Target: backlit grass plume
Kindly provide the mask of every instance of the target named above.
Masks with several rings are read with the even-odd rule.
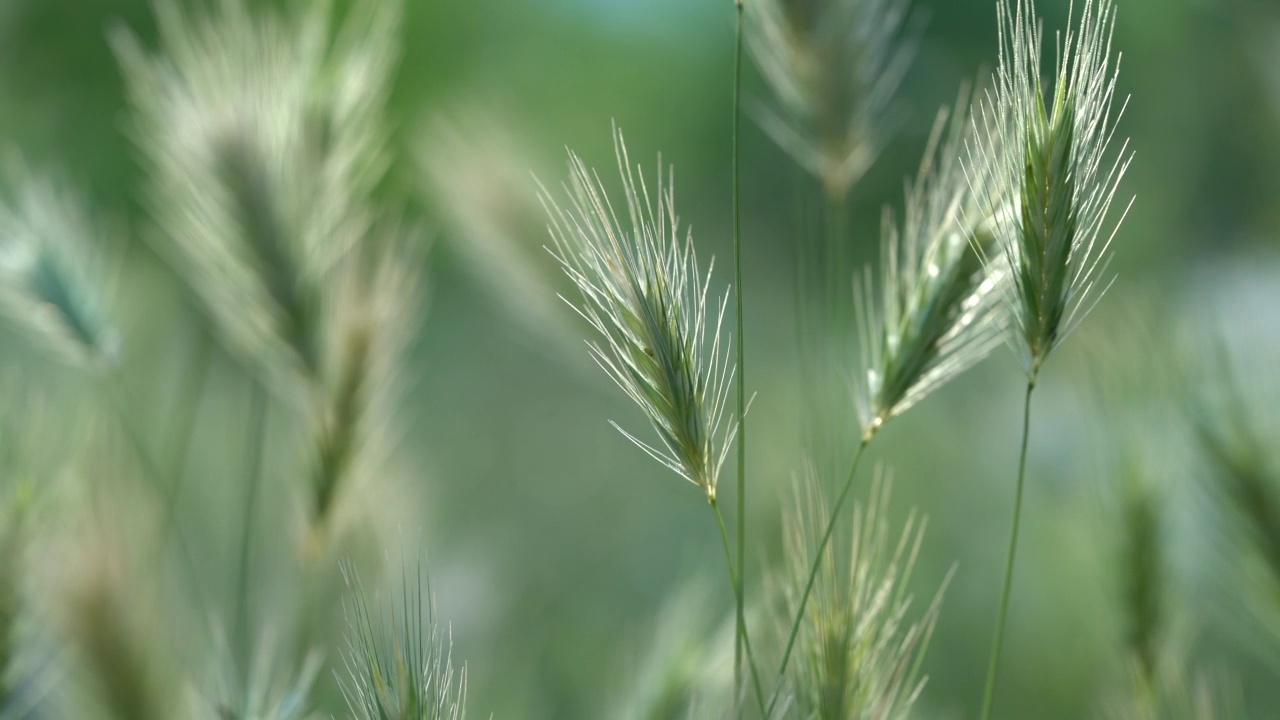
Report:
[[[199,720],[300,720],[319,716],[312,713],[310,695],[321,665],[319,653],[313,653],[305,658],[296,672],[284,666],[282,660],[286,654],[279,651],[279,646],[268,627],[263,628],[248,668],[238,668],[231,648],[221,634],[215,633],[214,649],[206,653],[207,665],[199,675],[200,689],[192,694],[190,717]]]
[[[879,298],[875,295],[868,268],[866,283],[860,283],[858,309],[863,369],[858,398],[864,437],[869,437],[884,424],[981,360],[1000,341],[1004,318],[999,314],[1000,286],[1007,272],[996,264],[985,268],[979,256],[993,245],[994,216],[1000,198],[987,172],[967,174],[961,164],[961,149],[970,133],[964,92],[947,129],[945,110],[940,114],[915,180],[907,189],[901,220],[884,213]]]
[[[747,3],[750,54],[777,100],[777,109],[763,109],[759,113],[764,130],[802,167],[820,180],[829,198],[842,199],[876,159],[888,134],[888,109],[914,54],[915,40],[904,28],[909,12],[910,0],[760,0]]]
[[[60,357],[77,364],[99,367],[113,364],[119,359],[120,337],[107,312],[100,262],[103,229],[79,198],[45,178],[18,171],[9,175],[14,184],[0,201],[0,306],[15,324],[27,330],[35,341],[51,349]]]
[[[734,376],[729,341],[721,338],[720,330],[729,295],[708,305],[710,273],[702,277],[689,232],[682,240],[679,219],[675,213],[672,180],[659,177],[655,195],[651,195],[640,172],[630,165],[621,133],[615,130],[615,147],[625,203],[621,218],[599,179],[576,155],[570,154],[570,177],[563,206],[543,190],[556,256],[581,293],[575,308],[600,335],[590,346],[595,360],[642,410],[659,436],[659,444],[647,443],[618,427],[621,432],[659,462],[702,489],[714,504],[719,473],[736,431],[736,423],[724,414]]]
[[[890,482],[882,477],[873,482],[866,506],[855,507],[848,555],[833,550],[824,554],[813,596],[803,608],[800,603],[809,580],[810,567],[824,540],[822,531],[829,513],[815,477],[797,486],[796,508],[784,517],[786,543],[785,612],[779,616],[779,631],[788,633],[794,614],[803,612],[797,660],[786,677],[799,717],[838,720],[883,720],[908,717],[925,683],[919,669],[940,611],[943,587],[929,605],[920,608],[907,588],[924,535],[925,521],[911,513],[899,535],[892,529],[888,514]]]
[[[318,411],[312,414],[315,465],[312,475],[311,516],[322,529],[347,479],[370,475],[385,458],[395,438],[390,428],[398,409],[402,365],[408,343],[414,337],[422,304],[418,269],[422,264],[422,253],[415,240],[400,237],[400,228],[391,228],[372,258],[364,263],[351,263],[344,271],[332,316],[333,324]]]
[[[1012,277],[1005,292],[1010,316],[1010,340],[1027,374],[1019,465],[1004,578],[980,718],[987,720],[991,715],[1017,547],[1030,427],[1031,398],[1043,363],[1089,310],[1103,289],[1097,287],[1108,263],[1110,243],[1124,216],[1112,221],[1110,209],[1130,159],[1126,143],[1109,159],[1117,116],[1112,113],[1118,71],[1110,64],[1115,11],[1112,0],[1084,0],[1077,26],[1058,39],[1052,87],[1047,93],[1042,79],[1041,29],[1031,0],[1001,0],[997,6],[1000,50],[999,64],[976,125],[978,136],[969,153],[971,176],[993,171],[999,195],[989,205],[999,207],[1000,197],[1007,197],[1014,208],[996,213],[997,255],[988,264],[1007,264]]]
[[[1201,472],[1223,542],[1218,566],[1229,589],[1226,611],[1250,621],[1237,627],[1271,664],[1280,664],[1280,468],[1271,438],[1275,437],[1274,404],[1277,389],[1269,374],[1275,353],[1254,348],[1255,357],[1235,357],[1225,339],[1219,339],[1211,359],[1196,363],[1185,376],[1197,378],[1195,383],[1183,383],[1189,393],[1190,421],[1205,463]]]
[[[557,353],[571,345],[562,341],[578,335],[578,326],[564,312],[556,296],[569,283],[556,265],[545,261],[545,212],[530,189],[529,169],[538,165],[541,158],[534,156],[510,109],[498,104],[472,104],[455,107],[432,116],[420,136],[414,152],[428,199],[445,227],[440,241],[460,256],[488,292],[522,326],[534,332],[544,332]]]
[[[990,163],[1001,177],[997,185],[1015,204],[1015,212],[999,214],[996,226],[1001,248],[1014,276],[1007,293],[1012,317],[1012,340],[1030,377],[1034,377],[1047,357],[1085,315],[1103,288],[1098,287],[1108,262],[1110,244],[1122,218],[1112,221],[1110,211],[1131,156],[1125,143],[1113,154],[1110,147],[1119,114],[1112,114],[1118,70],[1111,63],[1111,40],[1116,10],[1111,0],[1084,0],[1078,26],[1061,39],[1051,89],[1045,87],[1041,77],[1041,31],[1031,0],[1000,0],[999,9],[1000,62],[978,122],[980,136],[971,155],[974,169]]]
[[[385,173],[388,159],[381,117],[395,55],[398,3],[356,2],[336,33],[330,30],[330,3],[310,4],[293,16],[251,9],[241,0],[216,3],[215,9],[188,12],[169,0],[155,5],[162,51],[154,56],[123,31],[114,37],[134,111],[137,142],[150,172],[152,213],[167,239],[160,247],[198,294],[230,346],[269,374],[316,376],[324,341],[327,277],[367,232],[371,221],[368,198]]]
[[[420,567],[412,574],[407,567],[403,569],[398,596],[381,609],[373,606],[354,567],[347,563],[342,570],[352,595],[347,607],[349,648],[345,658],[345,671],[338,680],[354,720],[460,720],[466,715],[466,666],[455,668],[451,656],[451,639],[448,629],[437,623],[435,604],[429,582]]]

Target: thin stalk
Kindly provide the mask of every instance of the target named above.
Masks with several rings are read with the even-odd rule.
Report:
[[[739,614],[737,622],[737,634],[742,640],[745,650],[746,657],[758,705],[766,718],[769,712],[765,710],[765,701],[762,686],[754,660],[744,617]],[[717,503],[713,500],[710,504],[718,522],[728,573],[735,593],[739,593],[741,586],[739,578],[736,573],[725,524]],[[738,688],[734,687],[736,696]]]
[[[141,473],[152,491],[159,497],[166,497],[165,475],[158,462],[150,451],[142,434],[132,422],[127,411],[129,393],[121,374],[115,372],[106,377],[104,387],[109,403],[119,425],[131,447],[140,467]],[[195,598],[202,597],[203,593],[200,589],[200,575],[196,570],[195,560],[190,547],[184,538],[178,536],[179,553],[185,570],[192,584]],[[158,547],[162,550],[164,546],[162,542]]]
[[[255,382],[252,384],[250,420],[248,424],[249,434],[246,445],[250,465],[242,515],[243,521],[235,600],[234,624],[240,669],[247,688],[250,656],[250,647],[247,614],[250,560],[254,525],[254,512],[264,468],[266,416],[267,412],[267,392]]]
[[[180,400],[186,400],[173,412],[174,432],[171,446],[175,448],[175,453],[170,463],[171,484],[165,501],[164,521],[161,529],[160,544],[165,546],[170,535],[176,531],[176,511],[186,476],[185,469],[197,416],[202,405],[211,364],[212,346],[211,337],[202,329],[193,350],[193,362],[184,393],[180,396]]]
[[[847,479],[833,507],[827,526],[814,558],[789,634],[775,680],[772,696],[765,713],[766,718],[770,716],[778,699],[783,680],[794,646],[810,595],[820,568],[822,558],[838,520],[843,506],[852,488],[858,466],[871,437],[867,435],[862,439],[854,453]]]
[[[734,671],[735,689],[741,686],[743,646],[746,640],[745,623],[745,535],[746,519],[745,484],[746,462],[744,331],[740,185],[740,129],[744,9],[743,0],[735,0],[736,28],[735,43],[732,136],[732,189],[737,347],[737,415],[738,427],[737,450],[737,514],[736,537],[738,582],[735,583],[736,621],[739,631],[735,637]]]
[[[981,719],[988,720],[992,710],[997,673],[1010,595],[1020,521],[1028,443],[1031,402],[1032,393],[1035,386],[1035,378],[1034,373],[1029,380],[1026,391],[1020,456],[1010,539],[1001,599],[998,612],[992,649],[985,687]]]

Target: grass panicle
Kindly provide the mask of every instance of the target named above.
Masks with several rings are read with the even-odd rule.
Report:
[[[541,165],[524,133],[520,132],[510,109],[501,103],[461,105],[432,116],[420,136],[414,154],[428,200],[443,224],[441,243],[460,257],[494,299],[522,326],[545,335],[553,352],[573,345],[566,340],[578,337],[580,325],[566,316],[556,296],[568,289],[568,281],[555,264],[545,262],[545,212],[531,190],[530,169]],[[575,352],[571,357],[577,362],[583,358]]]
[[[1190,422],[1204,463],[1203,478],[1222,545],[1219,550],[1224,585],[1231,588],[1225,603],[1232,613],[1248,619],[1245,635],[1271,664],[1280,664],[1280,551],[1280,468],[1267,440],[1273,433],[1271,399],[1276,397],[1274,384],[1267,375],[1257,375],[1268,371],[1271,365],[1255,361],[1241,367],[1225,339],[1219,339],[1214,355],[1192,371],[1198,382],[1188,384]],[[1242,383],[1245,377],[1250,378],[1248,391]]]
[[[690,582],[677,588],[665,598],[656,618],[630,641],[636,645],[635,659],[620,674],[627,679],[622,695],[612,704],[609,716],[623,720],[647,720],[653,718],[689,717],[699,698],[712,693],[717,698],[730,699],[733,695],[729,635],[735,628],[734,621],[716,622],[710,586],[697,582]],[[727,711],[720,717],[729,717]]]
[[[1142,689],[1104,704],[1097,716],[1109,720],[1233,720],[1250,716],[1245,711],[1245,705],[1240,685],[1224,672],[1209,672],[1191,666],[1185,657],[1166,652],[1157,665],[1157,672],[1150,685]]]
[[[373,219],[368,199],[384,176],[390,159],[381,117],[397,52],[398,3],[356,2],[337,31],[331,30],[330,3],[311,4],[291,15],[251,10],[243,0],[228,0],[207,11],[186,11],[170,0],[155,5],[162,51],[153,55],[126,31],[113,36],[134,113],[134,133],[151,179],[151,211],[166,240],[157,247],[190,284],[230,347],[271,377],[315,378],[325,342],[326,280],[368,232]]]
[[[737,432],[732,410],[725,416],[735,374],[729,341],[720,332],[729,296],[709,304],[710,271],[702,277],[690,232],[682,240],[671,178],[664,183],[660,173],[655,195],[651,195],[639,170],[631,167],[621,133],[615,130],[615,147],[625,201],[625,219],[621,221],[598,176],[570,152],[570,182],[564,189],[568,200],[562,206],[544,189],[543,200],[549,215],[555,255],[581,294],[575,307],[600,336],[590,344],[593,357],[628,396],[639,405],[660,438],[656,446],[618,428],[629,439],[669,469],[701,488],[714,504],[720,470]]]
[[[1120,549],[1123,616],[1125,620],[1125,646],[1137,665],[1136,670],[1140,682],[1147,685],[1154,683],[1165,644],[1169,609],[1165,530],[1165,500],[1155,484],[1133,460],[1122,480],[1120,501],[1122,541]]]
[[[103,228],[82,199],[51,180],[17,169],[9,174],[13,184],[6,198],[0,199],[0,308],[17,325],[28,331],[32,338],[64,360],[84,367],[105,368],[117,364],[121,354],[121,340],[108,311],[101,263]]]
[[[222,635],[215,634],[216,647],[206,655],[214,660],[201,674],[202,683],[199,691],[192,693],[190,717],[205,720],[303,720],[311,717],[310,695],[322,663],[319,654],[314,653],[305,658],[297,672],[284,669],[278,645],[269,629],[263,628],[247,671],[237,668],[233,651]]]
[[[1000,0],[998,7],[1000,59],[992,90],[988,92],[975,124],[979,137],[970,147],[970,167],[980,174],[990,165],[1001,179],[995,185],[1010,198],[1016,209],[996,214],[999,250],[1014,276],[1007,293],[1011,317],[1011,342],[1032,379],[1044,361],[1080,321],[1101,294],[1113,237],[1124,217],[1112,220],[1112,205],[1131,158],[1126,140],[1114,154],[1111,149],[1115,126],[1124,109],[1113,114],[1119,59],[1111,60],[1115,7],[1112,0],[1084,0],[1077,27],[1060,37],[1051,93],[1047,95],[1041,76],[1041,30],[1031,0]]]
[[[1006,271],[995,264],[984,266],[980,258],[994,243],[992,229],[999,196],[988,173],[967,173],[961,164],[961,149],[969,136],[967,93],[962,92],[948,127],[946,110],[940,113],[915,180],[907,187],[901,219],[885,211],[878,299],[868,268],[865,281],[857,282],[857,312],[863,368],[858,397],[863,436],[868,438],[887,422],[981,360],[1000,340],[1004,325],[999,301]]]
[[[810,472],[807,480],[796,487],[795,508],[784,517],[786,541],[783,612],[779,616],[779,629],[784,638],[796,613],[803,613],[797,658],[786,678],[800,716],[834,720],[850,718],[883,720],[908,717],[926,681],[919,669],[936,624],[949,575],[930,604],[920,609],[908,588],[927,523],[913,512],[908,517],[899,536],[893,533],[889,516],[890,481],[880,476],[872,483],[866,506],[855,506],[847,557],[832,551],[821,556],[821,568],[812,598],[803,608],[800,601],[808,582],[811,563],[817,558],[829,512],[816,477]]]
[[[776,107],[761,107],[757,114],[763,129],[803,168],[820,180],[829,199],[841,201],[877,158],[891,129],[890,111],[895,94],[914,56],[919,34],[907,28],[911,0],[760,0],[747,3],[749,53],[776,99]]]
[[[448,629],[437,622],[435,603],[428,578],[420,565],[412,571],[406,566],[402,567],[399,595],[382,608],[374,607],[353,565],[347,563],[342,570],[351,593],[350,602],[346,604],[349,631],[344,673],[338,678],[342,693],[355,720],[461,720],[466,714],[467,671],[465,666],[455,667],[451,658],[452,640]]]
[[[322,392],[317,401],[321,407],[313,416],[316,465],[312,475],[312,517],[318,527],[324,526],[345,483],[375,473],[397,439],[391,426],[397,414],[404,359],[410,341],[415,335],[422,305],[419,273],[426,247],[396,228],[387,232],[388,238],[364,267],[354,265],[346,269],[336,296],[334,323]]]
[[[181,674],[160,631],[168,620],[156,604],[155,597],[127,556],[125,543],[115,529],[102,526],[102,518],[91,518],[79,536],[70,560],[56,571],[61,575],[61,623],[68,647],[74,651],[81,698],[67,698],[84,713],[90,706],[101,714],[88,716],[124,720],[172,720],[178,713]]]

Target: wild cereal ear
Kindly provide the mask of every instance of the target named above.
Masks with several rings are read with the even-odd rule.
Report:
[[[891,104],[915,53],[920,34],[919,27],[909,27],[911,0],[839,0],[817,3],[796,3],[783,0],[754,0],[746,4],[748,49],[775,100],[774,106],[758,105],[755,113],[762,128],[796,163],[821,181],[826,195],[836,201],[843,200],[874,162],[894,130]]]
[[[345,671],[339,675],[338,682],[349,709],[357,720],[381,720],[385,718],[411,718],[415,720],[461,720],[466,714],[467,669],[464,665],[455,668],[451,657],[452,639],[449,629],[438,623],[430,578],[419,559],[413,569],[403,560],[399,586],[384,600],[369,596],[354,565],[347,561],[341,569],[351,595],[344,605],[348,621],[347,639],[348,649],[344,658]]]
[[[560,206],[544,187],[541,196],[549,216],[554,255],[579,291],[578,303],[567,300],[599,334],[589,345],[594,359],[645,414],[658,436],[658,443],[647,443],[615,425],[624,435],[660,463],[701,488],[714,502],[719,474],[738,427],[727,407],[735,372],[730,343],[720,332],[729,299],[728,292],[708,304],[710,273],[701,274],[690,232],[682,231],[674,206],[673,173],[664,180],[660,169],[654,194],[650,194],[642,173],[629,162],[621,132],[615,129],[615,148],[625,204],[616,208],[599,179],[576,155],[570,153],[570,181],[564,186],[565,204]]]
[[[801,617],[797,659],[786,678],[802,717],[908,718],[927,679],[920,674],[920,666],[939,616],[943,595],[954,571],[948,573],[929,605],[919,606],[908,589],[927,523],[912,510],[898,535],[891,527],[889,512],[891,481],[887,472],[878,470],[865,503],[855,503],[850,530],[824,554],[824,526],[830,514],[816,473],[810,468],[797,478],[793,487],[793,501],[783,517],[786,565],[781,579],[782,612],[776,617],[779,636],[785,639],[797,614]],[[813,563],[821,567],[815,582],[808,577]],[[813,597],[806,605],[803,600],[809,583],[813,583]]]
[[[226,345],[276,386],[297,389],[320,378],[333,303],[331,276],[365,243],[377,216],[372,191],[383,180],[390,160],[383,114],[398,48],[399,2],[357,1],[335,32],[329,3],[298,5],[290,14],[250,10],[242,0],[223,1],[204,11],[186,11],[172,0],[157,3],[161,51],[153,55],[123,31],[114,37],[134,115],[134,133],[151,182],[150,208],[164,236],[157,250],[172,263],[199,297]]]
[[[971,138],[966,91],[962,91],[948,125],[948,111],[940,112],[915,181],[908,188],[900,221],[887,208],[884,214],[878,297],[873,286],[871,269],[855,281],[855,307],[859,328],[862,373],[856,385],[864,439],[985,357],[999,341],[1006,321],[998,303],[1008,272],[999,262],[982,262],[990,250],[990,228],[1002,197],[990,185],[991,175],[981,166],[967,173],[961,161],[962,148]]]
[[[1124,216],[1112,220],[1111,207],[1132,156],[1126,140],[1112,157],[1110,146],[1123,106],[1113,115],[1119,56],[1112,66],[1111,42],[1116,10],[1111,0],[1085,0],[1078,24],[1060,40],[1061,53],[1050,88],[1041,79],[1041,29],[1030,0],[1002,0],[998,6],[1001,54],[993,89],[982,104],[977,124],[979,134],[969,158],[977,165],[990,165],[998,175],[999,191],[1014,204],[1015,212],[997,214],[997,237],[1013,276],[1006,297],[1012,321],[1011,341],[1030,377],[1034,377],[1049,354],[1069,335],[1105,289],[1105,272],[1110,256],[1110,244]]]
[[[105,272],[101,262],[106,234],[100,219],[94,217],[81,199],[48,179],[33,175],[19,164],[9,177],[11,188],[8,198],[0,198],[0,310],[40,345],[53,351],[60,359],[91,369],[105,369],[118,363],[121,352],[121,338],[110,316],[104,285]]]

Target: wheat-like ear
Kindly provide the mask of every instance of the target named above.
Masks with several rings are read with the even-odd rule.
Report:
[[[197,688],[191,693],[189,717],[200,720],[301,720],[312,717],[310,695],[321,666],[319,653],[310,653],[295,671],[284,666],[280,645],[267,624],[263,626],[247,668],[238,668],[234,653],[223,634],[217,632],[213,634],[215,645],[207,655],[208,666],[202,669]]]
[[[120,336],[111,321],[106,306],[101,263],[103,228],[80,198],[54,182],[21,169],[9,174],[12,185],[7,198],[0,198],[0,309],[38,342],[70,362],[96,368],[112,365],[120,358]]]
[[[821,181],[829,198],[841,200],[874,162],[892,129],[889,116],[890,105],[914,54],[919,34],[905,29],[911,0],[819,0],[815,2],[791,2],[787,0],[757,0],[746,4],[749,52],[776,99],[777,108],[761,107],[757,113],[762,127],[798,164]]]
[[[311,477],[311,511],[315,530],[323,530],[339,496],[350,481],[374,473],[397,439],[392,425],[398,410],[404,355],[417,330],[423,304],[418,267],[423,266],[426,246],[415,233],[405,231],[392,222],[365,263],[350,262],[343,270],[337,291],[323,383],[316,399],[313,433],[315,465]]]
[[[356,720],[381,720],[388,718],[407,720],[461,720],[466,714],[467,667],[455,667],[451,658],[452,640],[449,630],[438,623],[429,580],[420,564],[414,570],[403,565],[398,595],[381,607],[375,606],[366,593],[358,573],[352,564],[345,563],[342,571],[351,592],[350,602],[345,603],[348,621],[348,650],[345,656],[345,673],[339,674],[339,682],[350,711]]]
[[[1112,66],[1111,43],[1115,12],[1112,0],[1084,0],[1078,26],[1059,39],[1059,54],[1048,95],[1041,78],[1041,30],[1031,0],[1002,0],[998,6],[1001,52],[993,90],[988,93],[978,120],[979,137],[969,152],[974,165],[993,164],[1016,211],[997,215],[1000,246],[1014,277],[1007,295],[1013,322],[1012,342],[1030,376],[1035,376],[1044,360],[1086,314],[1101,292],[1112,239],[1123,217],[1112,219],[1110,210],[1131,157],[1126,141],[1112,157],[1111,144],[1121,111],[1113,115],[1118,65]]]
[[[801,717],[887,719],[908,717],[927,680],[920,673],[920,663],[930,641],[950,574],[929,605],[919,608],[907,587],[923,540],[926,522],[912,511],[899,534],[892,530],[888,514],[891,480],[878,473],[865,505],[856,505],[847,555],[840,557],[836,544],[824,555],[813,596],[803,610],[798,657],[787,678]],[[796,486],[795,506],[784,518],[786,548],[784,612],[779,617],[779,630],[785,638],[798,607],[829,514],[816,475],[810,470]]]
[[[630,165],[621,132],[615,129],[615,146],[625,205],[621,219],[597,175],[570,152],[570,179],[562,206],[543,188],[542,197],[551,221],[549,228],[555,245],[553,253],[580,292],[575,308],[599,334],[589,345],[594,359],[642,410],[659,436],[658,444],[647,443],[618,427],[625,436],[665,466],[704,490],[709,500],[715,501],[718,476],[737,429],[736,422],[725,414],[735,372],[729,340],[720,333],[729,293],[709,303],[710,273],[701,275],[690,232],[683,233],[675,211],[672,175],[664,182],[660,171],[655,193],[651,196],[640,171]]]
[[[367,232],[372,221],[368,200],[388,164],[381,118],[397,48],[398,3],[357,2],[331,41],[329,2],[310,5],[297,17],[250,10],[242,0],[227,0],[208,12],[186,12],[171,0],[160,0],[156,6],[162,51],[153,56],[130,35],[119,31],[113,38],[133,106],[137,139],[151,178],[151,209],[166,239],[159,248],[191,285],[229,345],[256,368],[273,376],[315,378],[325,342],[329,276]]]
[[[940,112],[915,181],[908,186],[900,219],[885,210],[878,298],[868,269],[865,280],[857,282],[857,311],[863,367],[857,391],[864,437],[869,437],[884,424],[984,358],[999,340],[1005,322],[998,306],[1007,271],[995,263],[983,264],[980,260],[993,244],[992,230],[1000,196],[985,168],[967,174],[961,163],[962,147],[970,136],[967,91],[962,91],[948,126],[946,109]]]

